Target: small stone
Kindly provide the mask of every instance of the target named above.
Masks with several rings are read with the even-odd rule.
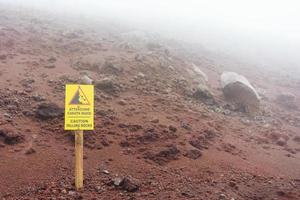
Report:
[[[115,186],[119,188],[128,192],[134,192],[138,190],[139,188],[139,186],[131,181],[131,180],[125,177],[126,178],[120,178],[118,177],[113,180],[114,187]]]
[[[138,54],[135,55],[135,60],[140,62],[143,61],[144,57],[142,55]]]
[[[187,151],[184,155],[185,157],[195,160],[201,157],[202,156],[202,152],[198,150],[194,149]]]
[[[25,153],[26,155],[30,155],[31,154],[36,153],[36,150],[31,147],[32,148],[27,149]]]
[[[175,132],[177,131],[177,128],[171,125],[170,124],[169,129],[170,131]]]
[[[127,104],[125,100],[122,100],[118,101],[118,104],[124,106]]]
[[[96,186],[95,189],[97,192],[101,192],[102,191],[102,187],[100,186]]]
[[[139,72],[138,75],[139,78],[145,78],[145,74],[144,74],[141,72]]]
[[[232,181],[230,181],[229,184],[230,187],[235,187],[236,185],[236,183]]]
[[[130,180],[126,178],[124,178],[121,184],[121,187],[122,189],[127,191],[128,192],[136,192],[139,188],[139,186],[134,183]]]
[[[104,170],[101,172],[107,175],[111,173],[107,170]]]
[[[250,125],[251,123],[251,121],[245,118],[241,118],[240,121],[245,125]]]
[[[6,55],[0,55],[0,60],[5,60],[7,58]]]
[[[53,65],[47,65],[45,66],[44,67],[44,68],[51,69],[55,68],[57,66]]]
[[[227,109],[226,108],[223,112],[224,115],[230,115],[231,113],[231,111]]]
[[[81,77],[80,82],[80,83],[87,84],[93,84],[94,81],[89,77],[86,75],[85,75]]]
[[[47,99],[43,96],[38,94],[35,94],[31,97],[36,101],[44,101]]]
[[[73,196],[77,195],[76,194],[76,192],[74,191],[70,191],[69,190],[68,195]]]
[[[277,195],[280,196],[285,196],[287,194],[283,191],[277,191]]]
[[[4,113],[3,116],[7,118],[11,118],[11,115],[8,113]]]
[[[226,195],[224,194],[220,194],[219,197],[220,200],[226,199]]]
[[[25,92],[30,93],[34,90],[33,89],[30,85],[30,87],[24,89]]]
[[[286,141],[282,138],[279,138],[276,143],[277,145],[281,146],[285,146],[286,145]]]
[[[149,122],[155,123],[159,123],[159,119],[158,120],[157,118],[152,120]]]
[[[54,57],[50,57],[48,60],[48,62],[52,63],[56,62],[57,59]]]
[[[123,179],[118,177],[114,179],[113,180],[113,184],[116,186],[120,186],[121,182],[122,184]]]

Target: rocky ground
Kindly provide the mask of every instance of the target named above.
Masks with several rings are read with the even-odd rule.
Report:
[[[253,66],[239,63],[219,55],[210,53],[201,48],[189,50],[187,46],[139,31],[128,31],[95,21],[81,21],[75,18],[65,18],[38,12],[18,11],[0,6],[0,182],[0,199],[173,199],[295,199],[300,199],[300,100],[300,81],[275,73],[266,72],[260,67],[253,70]],[[95,86],[95,130],[84,132],[84,191],[76,192],[74,188],[74,134],[63,129],[64,88],[66,83],[80,83],[88,78]],[[223,70],[233,70],[246,76],[256,89],[261,97],[260,111],[253,116],[237,109],[224,99],[219,80]]]

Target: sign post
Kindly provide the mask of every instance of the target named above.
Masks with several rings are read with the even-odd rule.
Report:
[[[81,190],[79,189],[83,188],[83,131],[81,130],[77,131],[75,131],[75,184],[76,190]]]
[[[77,191],[83,189],[83,130],[94,130],[94,85],[66,85],[65,108],[65,130],[73,130],[75,133],[75,186]]]

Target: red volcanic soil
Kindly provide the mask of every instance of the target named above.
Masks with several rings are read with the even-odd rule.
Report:
[[[194,54],[172,41],[142,35],[138,32],[122,33],[121,28],[98,22],[61,18],[45,14],[16,11],[0,7],[0,184],[0,199],[170,199],[295,199],[300,199],[300,112],[296,107],[300,108],[300,82],[284,77],[245,65],[239,68],[237,62],[233,60],[222,63],[224,58],[213,56],[202,49]],[[66,83],[78,83],[83,75],[89,76],[95,83],[95,130],[84,132],[84,191],[76,192],[74,186],[74,133],[63,129],[64,88]],[[245,113],[228,109],[228,103],[224,100],[218,79],[223,70],[234,70],[246,76],[263,97],[261,101],[261,111],[255,116],[249,116]],[[212,103],[206,103],[188,94],[200,81],[195,73],[191,73],[191,62],[199,66],[208,76],[208,85],[216,100]],[[297,100],[293,109],[286,107],[275,100],[277,95],[287,91],[293,94]],[[130,40],[129,35],[139,38]]]

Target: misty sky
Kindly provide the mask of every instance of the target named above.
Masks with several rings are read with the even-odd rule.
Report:
[[[129,24],[137,29],[147,30],[164,34],[181,40],[194,41],[204,44],[208,48],[221,50],[236,53],[241,53],[241,55],[256,58],[260,61],[273,56],[280,63],[289,60],[288,65],[297,65],[300,60],[298,53],[300,49],[300,1],[294,0],[208,0],[101,0],[0,0],[2,2],[13,4],[19,6],[28,6],[33,8],[50,10],[56,12],[70,14],[74,14],[87,17],[103,18],[103,17],[115,20],[120,23]]]

